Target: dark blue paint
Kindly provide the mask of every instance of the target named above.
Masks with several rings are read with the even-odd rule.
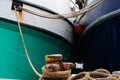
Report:
[[[94,21],[100,17],[106,14],[116,10],[119,9],[120,9],[120,0],[104,0],[104,2],[99,6],[85,14],[85,15],[82,19],[80,23],[85,26],[87,26]],[[95,1],[97,0],[93,0],[93,2]],[[88,1],[89,1],[90,0],[88,0]]]
[[[104,68],[109,70],[110,71],[120,70],[120,15],[118,16],[117,16],[105,21],[102,23],[98,25],[95,25],[88,29],[84,34],[79,40],[79,46],[80,52],[82,55],[82,60],[83,60],[85,65],[84,66],[84,70],[94,70],[98,68]]]

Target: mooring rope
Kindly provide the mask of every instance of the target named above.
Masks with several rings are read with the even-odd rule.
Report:
[[[27,48],[26,47],[26,46],[23,35],[20,23],[19,18],[17,12],[16,8],[17,9],[18,8],[14,7],[15,9],[16,18],[18,23],[18,26],[21,38],[24,49],[24,50],[26,54],[27,59],[30,65],[30,66],[36,75],[40,77],[41,79],[42,75],[43,74],[41,74],[37,71],[33,65],[31,60],[30,59]]]
[[[111,74],[108,70],[104,69],[96,69],[95,71],[91,71],[81,72],[77,74],[73,77],[72,76],[71,80],[120,80],[120,75],[118,74]]]
[[[88,7],[84,7],[84,8],[77,12],[70,13],[66,14],[51,14],[45,15],[47,14],[38,13],[28,9],[21,7],[17,7],[21,9],[22,9],[22,10],[35,15],[38,16],[46,18],[55,19],[61,19],[62,17],[62,19],[66,18],[70,18],[75,17],[79,15],[83,14],[95,8],[101,4],[104,0],[100,0],[96,2]]]

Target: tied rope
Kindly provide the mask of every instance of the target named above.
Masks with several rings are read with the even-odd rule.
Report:
[[[21,38],[24,49],[24,50],[26,54],[27,59],[30,65],[30,66],[36,75],[40,77],[41,79],[42,75],[43,74],[41,74],[37,71],[33,65],[31,60],[30,59],[27,48],[26,47],[26,46],[23,35],[20,23],[19,18],[17,12],[16,8],[17,9],[14,5],[16,17],[18,24],[18,26]]]
[[[70,18],[75,17],[79,15],[84,14],[89,11],[95,8],[101,4],[104,0],[100,0],[98,1],[93,4],[89,6],[85,7],[79,11],[77,12],[70,13],[66,14],[55,14],[57,15],[53,14],[46,14],[48,15],[44,14],[35,12],[28,9],[22,7],[18,7],[19,9],[23,9],[22,10],[35,15],[38,16],[46,18],[55,19],[61,19],[62,17],[62,19],[66,18]]]

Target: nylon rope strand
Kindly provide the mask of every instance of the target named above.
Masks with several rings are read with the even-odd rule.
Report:
[[[17,7],[19,8],[26,12],[33,14],[37,16],[43,17],[46,18],[54,19],[58,19],[71,18],[79,15],[84,14],[89,11],[95,8],[101,4],[104,0],[100,0],[91,5],[87,7],[85,7],[79,11],[77,12],[70,13],[66,14],[55,14],[57,15],[53,14],[48,14],[48,15],[40,13],[35,12],[28,9],[21,7]]]
[[[87,12],[84,13],[84,14],[80,16],[81,17],[76,16],[76,20],[78,17],[77,23],[81,22],[80,21],[84,16]],[[83,8],[85,8],[87,5],[88,0],[85,0]]]
[[[19,18],[17,14],[17,10],[15,9],[17,9],[14,5],[16,17],[18,24],[20,34],[22,42],[24,49],[24,50],[26,54],[26,56],[28,60],[30,66],[36,75],[40,77],[41,79],[42,75],[43,74],[41,74],[36,70],[31,61],[29,56],[28,51],[26,47],[26,46],[23,35],[20,23]]]

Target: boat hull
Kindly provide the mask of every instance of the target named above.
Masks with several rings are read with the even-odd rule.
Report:
[[[70,43],[72,43],[73,39],[72,38],[73,26],[69,20],[65,19],[51,19],[35,15],[25,11],[20,12],[18,13],[19,21],[24,24],[27,24],[32,26],[32,28],[36,28],[40,30],[41,29],[46,32],[46,31],[61,37]],[[17,22],[15,11],[11,9],[12,7],[12,2],[13,4],[12,0],[8,0],[4,1],[5,0],[0,0],[0,5],[1,5],[0,9],[2,12],[0,14],[0,18],[4,18],[9,20]],[[23,2],[25,1],[21,0],[18,3],[18,4],[21,3],[23,4],[23,8],[34,11],[34,13],[38,14],[42,14],[41,13],[45,15],[58,14],[50,10],[45,8],[46,7],[42,7],[38,5],[33,4],[28,2]]]
[[[38,76],[34,73],[27,60],[23,46],[19,32],[17,21],[16,17],[17,17],[18,17],[20,22],[26,46],[31,60],[33,64],[37,71],[41,73],[41,67],[46,64],[44,59],[45,55],[50,54],[62,54],[64,58],[63,61],[69,61],[69,57],[72,51],[71,52],[72,49],[71,48],[73,40],[72,38],[73,26],[69,20],[65,19],[50,19],[46,18],[36,15],[34,15],[25,11],[19,12],[17,12],[18,15],[16,16],[15,11],[13,10],[12,10],[14,5],[13,4],[19,4],[23,5],[23,8],[34,11],[34,13],[41,14],[41,13],[45,15],[58,14],[46,8],[39,5],[28,2],[27,2],[24,0],[16,0],[18,1],[12,0],[8,0],[4,1],[5,0],[0,0],[0,6],[1,4],[0,10],[2,11],[0,14],[0,78],[5,79],[12,79],[29,80],[38,80]],[[14,3],[13,1],[14,1],[16,2]]]
[[[81,51],[82,55],[82,59],[84,63],[84,70],[94,70],[98,68],[103,68],[107,69],[112,72],[112,71],[119,70],[120,70],[119,64],[120,58],[119,59],[120,53],[120,22],[119,24],[120,18],[120,7],[119,3],[120,1],[109,0],[105,0],[100,6],[94,9],[86,14],[81,21],[86,28],[81,37],[80,38],[79,43],[79,47]]]
[[[119,2],[120,4],[120,1],[108,0],[104,0],[104,2],[100,5],[92,10],[86,13],[84,17],[81,19],[80,23],[85,27],[87,27],[96,20],[101,17],[105,15],[106,15],[111,12],[119,9],[120,7]],[[94,0],[90,1],[88,0],[88,5],[92,4],[98,1],[99,0]]]
[[[24,50],[23,46],[19,32],[18,26],[17,23],[13,23],[9,21],[0,19],[0,54],[0,78],[18,79],[25,80],[38,80],[38,76],[34,73],[27,60]],[[44,56],[48,54],[56,54],[58,53],[63,55],[64,57],[64,61],[68,61],[68,58],[71,52],[71,48],[69,44],[56,37],[54,37],[48,34],[41,31],[35,30],[31,28],[28,27],[28,25],[22,25],[21,28],[22,26],[23,35],[26,45],[27,48],[32,62],[36,69],[41,73],[41,68],[44,64],[45,66],[45,61]]]

